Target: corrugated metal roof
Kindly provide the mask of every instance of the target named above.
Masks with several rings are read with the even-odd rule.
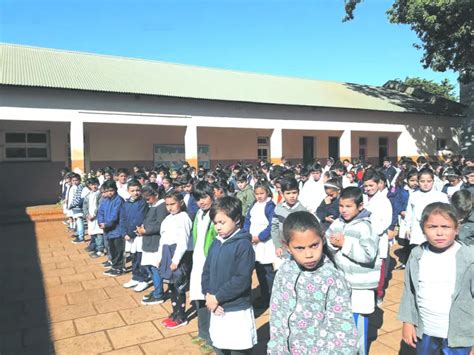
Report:
[[[430,104],[402,93],[382,87],[284,77],[154,61],[34,47],[11,44],[0,44],[0,84],[39,87],[57,88],[107,92],[141,94],[228,101],[324,107],[346,108],[398,112],[414,112],[444,114]]]

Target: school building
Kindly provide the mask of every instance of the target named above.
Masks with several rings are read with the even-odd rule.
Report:
[[[7,44],[0,45],[0,207],[49,203],[57,201],[59,172],[65,165],[83,171],[108,166],[129,168],[135,164],[151,167],[163,163],[173,165],[184,159],[194,165],[214,166],[217,162],[232,163],[238,160],[254,162],[259,158],[278,163],[283,156],[294,162],[309,162],[331,156],[340,159],[362,158],[377,163],[384,155],[396,159],[401,156],[438,155],[439,151],[448,147],[456,154],[459,150],[459,136],[464,106],[390,81],[382,87],[274,76],[153,61]]]

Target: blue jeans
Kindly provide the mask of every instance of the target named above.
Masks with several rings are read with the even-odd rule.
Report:
[[[90,249],[94,251],[98,251],[103,252],[104,248],[104,242],[103,235],[101,234],[94,234],[96,235],[91,235],[91,241],[89,245]]]
[[[469,355],[471,347],[464,347],[452,348],[448,346],[447,339],[429,336],[423,333],[422,339],[418,341],[416,348],[417,354],[418,355]]]
[[[353,313],[353,316],[355,324],[357,329],[358,335],[358,351],[359,355],[367,355],[368,353],[368,317],[369,316],[358,313]]]
[[[157,267],[153,266],[149,266],[149,271],[151,274],[154,286],[153,297],[158,298],[162,298],[163,296],[163,285],[162,280],[159,274],[159,270]]]
[[[77,217],[76,220],[76,232],[78,236],[77,238],[80,240],[84,240],[84,221],[83,217]]]
[[[149,273],[146,267],[142,266],[141,267],[142,252],[137,252],[133,254],[132,255],[132,279],[136,281],[143,282],[148,280],[149,278]]]

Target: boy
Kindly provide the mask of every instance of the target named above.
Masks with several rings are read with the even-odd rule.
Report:
[[[307,210],[314,214],[319,206],[326,196],[324,188],[324,182],[322,178],[322,174],[323,170],[319,163],[313,163],[309,168],[309,176],[301,191],[300,201]]]
[[[447,203],[436,202],[428,205],[423,211],[420,223],[427,241],[412,250],[405,272],[404,289],[399,309],[398,319],[403,321],[402,336],[405,343],[416,349],[417,354],[436,355],[444,354],[461,355],[474,354],[474,303],[472,286],[474,277],[474,248],[460,243],[455,240],[459,228],[458,219],[455,208]]]
[[[367,354],[368,315],[374,312],[375,306],[374,290],[377,288],[380,276],[380,260],[377,254],[379,242],[379,236],[373,232],[370,221],[370,213],[363,206],[363,191],[356,187],[348,187],[341,192],[339,203],[340,217],[334,221],[326,232],[326,237],[329,242],[328,246],[333,252],[336,265],[344,274],[352,290],[352,310],[359,335],[358,343],[359,349],[359,354]]]
[[[117,192],[120,197],[124,200],[128,199],[130,197],[127,190],[127,181],[128,173],[127,169],[122,168],[117,170],[116,177]]]
[[[109,251],[111,258],[111,268],[103,273],[105,275],[115,277],[123,274],[125,265],[124,255],[125,247],[125,241],[122,235],[119,224],[120,210],[124,200],[117,194],[117,187],[115,181],[111,180],[106,180],[103,185],[105,197],[99,207],[97,218],[100,228],[104,230],[104,238],[107,238]]]
[[[148,273],[141,265],[142,250],[141,249],[141,237],[136,236],[135,229],[142,224],[148,209],[147,204],[141,196],[141,183],[135,179],[128,182],[127,187],[127,191],[130,196],[122,205],[120,212],[119,222],[122,234],[126,243],[130,244],[130,249],[132,253],[132,279],[123,285],[123,287],[128,288],[134,287],[134,292],[140,292],[144,290],[148,287]]]
[[[274,212],[272,219],[271,235],[275,248],[276,257],[281,258],[283,254],[284,243],[283,242],[283,223],[289,214],[298,211],[309,211],[298,201],[299,191],[299,186],[297,181],[293,178],[279,180],[284,201],[276,206]]]
[[[101,192],[99,191],[99,187],[100,181],[96,178],[91,178],[87,180],[87,186],[90,192],[84,200],[83,210],[85,218],[88,224],[88,233],[90,236],[90,243],[88,247],[89,255],[94,258],[104,255],[104,251],[103,230],[99,226],[97,220],[97,215],[100,202],[101,198]]]
[[[251,186],[248,183],[248,176],[245,174],[239,174],[237,177],[237,185],[240,191],[235,196],[241,201],[242,205],[242,211],[244,216],[245,216],[249,208],[255,200],[255,196]]]
[[[201,282],[202,278],[202,274],[209,249],[217,234],[209,215],[209,211],[214,200],[213,188],[212,185],[204,181],[200,181],[194,186],[192,194],[197,203],[199,209],[194,219],[192,233],[194,250],[192,267],[190,279],[190,300],[194,302],[198,316],[198,336],[193,339],[193,343],[200,345],[203,351],[209,353],[214,351],[211,345],[211,341],[209,333],[210,317],[210,313],[206,307],[205,302],[205,296],[202,292],[202,287]]]

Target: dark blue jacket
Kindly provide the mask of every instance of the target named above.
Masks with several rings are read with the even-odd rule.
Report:
[[[129,237],[133,238],[136,236],[135,231],[137,227],[142,225],[147,211],[148,211],[148,206],[144,199],[140,198],[133,201],[131,199],[127,199],[122,205],[120,212],[119,222],[122,236],[128,235]]]
[[[242,310],[250,308],[251,304],[250,298],[251,294],[251,283],[255,260],[255,253],[251,241],[251,237],[249,233],[241,230],[236,234],[228,239],[223,244],[219,239],[215,239],[209,250],[204,267],[202,277],[202,291],[204,295],[208,293],[215,296],[220,306],[222,306],[226,312]]]
[[[191,193],[188,201],[187,210],[188,215],[191,220],[192,221],[193,221],[196,214],[199,209],[199,208],[195,199]]]
[[[409,197],[409,192],[405,189],[401,187],[396,186],[396,187],[391,188],[387,194],[387,198],[390,200],[392,207],[392,221],[389,230],[393,230],[398,223],[398,217],[402,211],[406,211]]]
[[[104,233],[106,237],[111,239],[116,238],[122,237],[119,222],[120,213],[121,207],[123,203],[123,199],[116,193],[112,198],[103,198],[98,209],[97,220],[99,224],[103,223],[105,224]]]
[[[337,199],[334,199],[328,204],[323,200],[320,205],[317,209],[316,211],[316,215],[324,229],[325,230],[326,230],[330,227],[331,223],[326,221],[326,217],[333,216],[333,220],[335,220],[340,217],[339,208],[339,198],[335,198]]]
[[[265,215],[268,220],[268,225],[263,231],[259,233],[258,237],[261,242],[264,242],[270,239],[271,239],[271,224],[274,213],[275,207],[274,201],[270,200],[266,203],[265,210]],[[250,232],[251,221],[249,220],[251,219],[250,212],[254,206],[256,202],[257,201],[255,201],[250,208],[249,208],[245,218],[243,229],[243,231]]]

